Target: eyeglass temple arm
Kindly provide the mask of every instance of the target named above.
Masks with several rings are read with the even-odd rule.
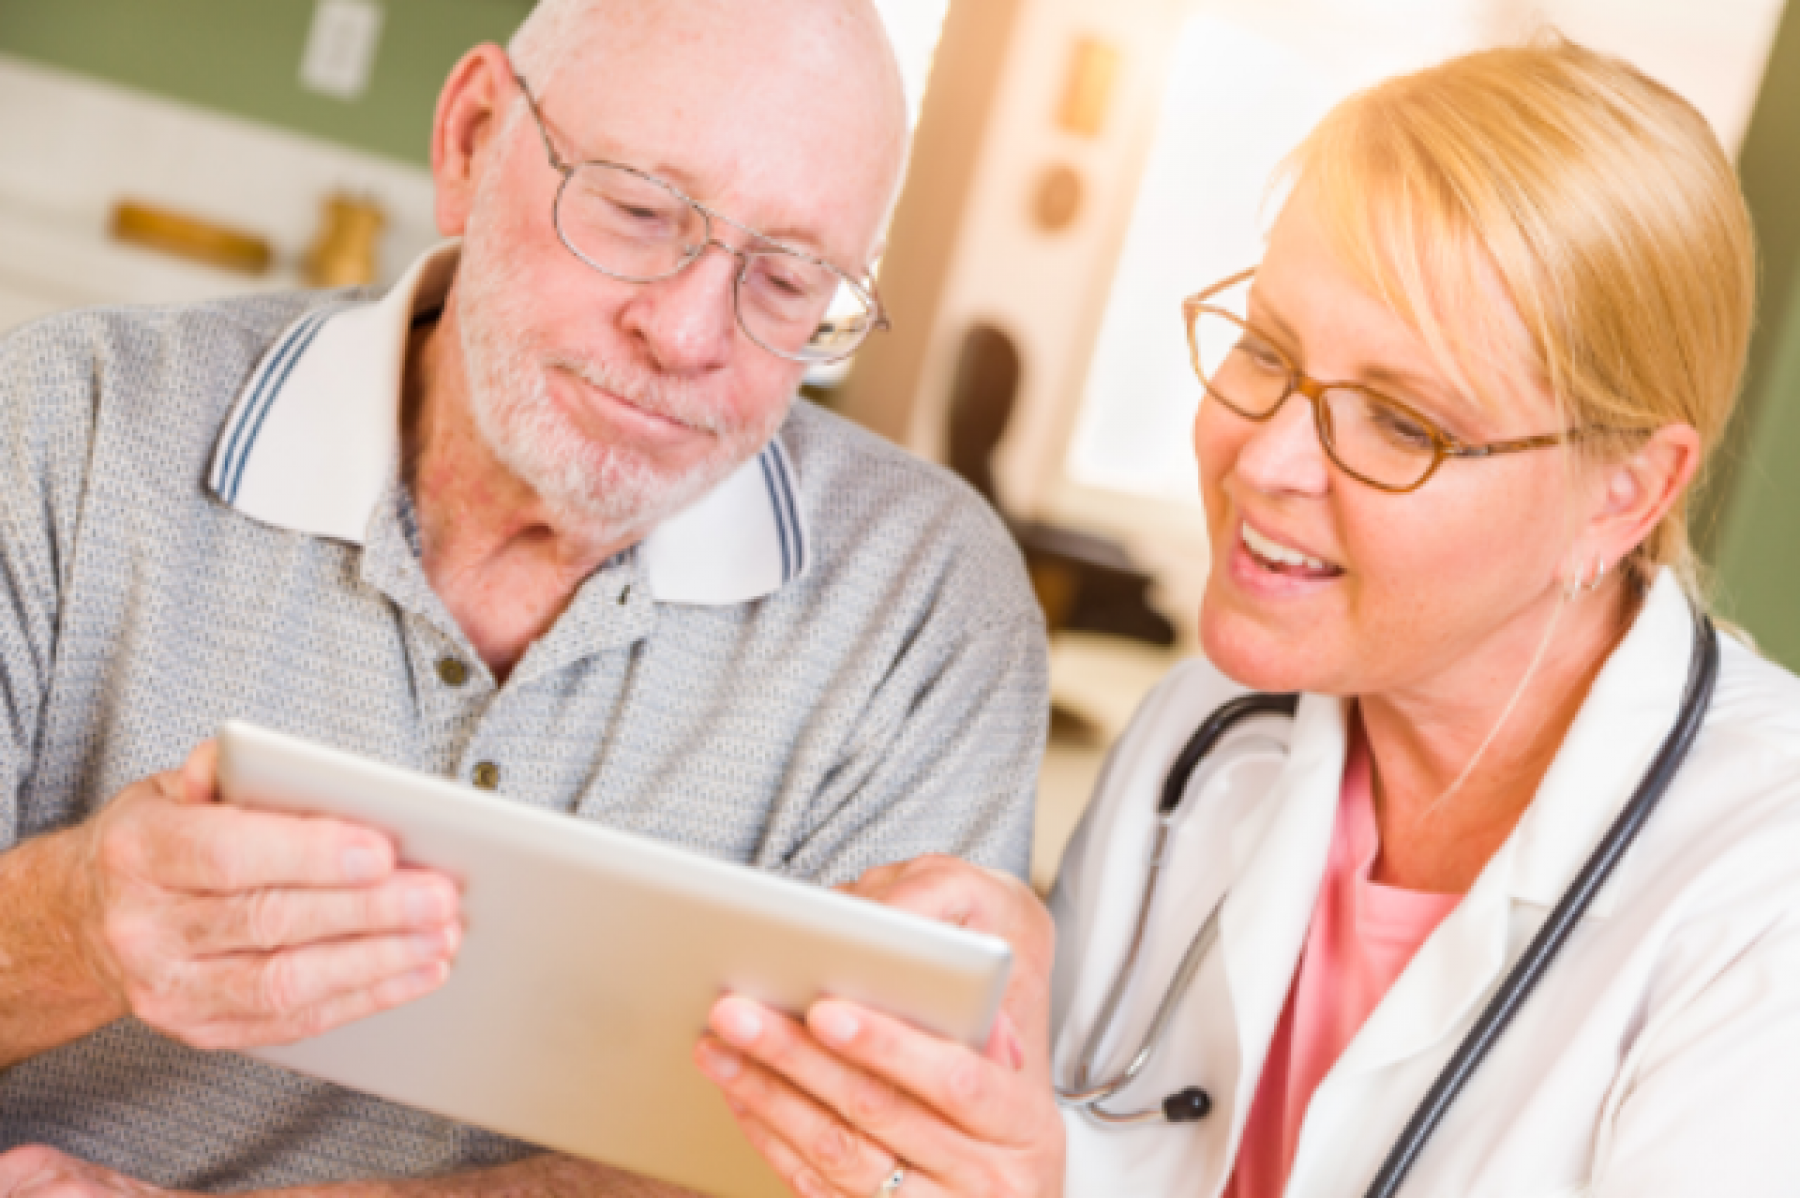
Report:
[[[892,326],[887,315],[885,304],[880,295],[873,271],[866,269],[864,278],[859,285],[865,287],[874,306],[875,321],[871,327],[873,331],[890,331]]]
[[[532,114],[552,166],[560,173],[568,174],[572,168],[560,156],[551,140],[547,124],[528,85],[521,75],[514,71],[513,78],[520,89]]]
[[[1445,445],[1443,451],[1445,457],[1480,458],[1500,454],[1552,447],[1579,438],[1579,431],[1573,431],[1567,434],[1548,434],[1513,440],[1501,441],[1478,445],[1455,443]]]
[[[1258,268],[1253,266],[1230,276],[1210,286],[1190,297],[1184,302],[1184,306],[1202,304],[1217,294],[1253,277]]]

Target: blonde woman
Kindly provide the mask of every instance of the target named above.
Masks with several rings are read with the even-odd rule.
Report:
[[[1178,669],[1148,701],[1112,757],[1054,896],[1056,963],[1051,981],[1048,919],[1021,889],[941,859],[878,870],[860,885],[866,895],[1008,935],[1020,953],[1006,1016],[984,1054],[971,1053],[842,1002],[819,1003],[801,1025],[735,997],[721,1001],[698,1055],[763,1153],[799,1194],[1313,1196],[1383,1193],[1477,1196],[1800,1195],[1800,687],[1791,675],[1724,639],[1710,708],[1689,690],[1712,634],[1698,610],[1685,515],[1693,481],[1728,420],[1751,321],[1753,258],[1747,217],[1727,157],[1691,107],[1623,63],[1559,42],[1475,54],[1374,88],[1337,108],[1291,160],[1291,189],[1257,270],[1190,299],[1186,313],[1205,394],[1193,428],[1214,557],[1200,622],[1205,658]],[[1684,709],[1705,721],[1659,802],[1422,1143],[1407,1124],[1634,793]],[[1245,692],[1300,692],[1294,717],[1256,716],[1226,734],[1185,786],[1138,958],[1116,1006],[1107,998],[1126,963],[1155,842],[1159,791],[1198,724]],[[1148,1039],[1143,1071],[1096,1103],[1059,1113],[1051,1087],[1104,1089]],[[1200,944],[1185,983],[1177,966],[1215,910],[1217,941]],[[1164,996],[1173,998],[1160,1036],[1149,1027]],[[1412,1156],[1382,1172],[1396,1142]]]

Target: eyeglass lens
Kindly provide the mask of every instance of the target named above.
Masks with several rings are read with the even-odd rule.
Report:
[[[557,229],[568,246],[597,270],[630,281],[647,282],[666,278],[680,271],[704,251],[712,231],[705,212],[658,181],[625,168],[599,163],[584,163],[574,169],[557,196]],[[783,249],[753,245],[743,252],[735,281],[737,314],[746,334],[768,349],[803,360],[826,361],[844,357],[858,346],[872,328],[876,316],[870,301],[837,270]]]
[[[1433,432],[1416,413],[1396,402],[1359,388],[1327,387],[1321,393],[1318,416],[1320,436],[1328,453],[1345,471],[1381,486],[1404,489],[1415,485],[1431,472],[1439,452]],[[1209,394],[1248,419],[1265,419],[1294,391],[1298,373],[1283,354],[1257,332],[1220,311],[1202,308],[1195,315],[1192,326],[1194,366]]]

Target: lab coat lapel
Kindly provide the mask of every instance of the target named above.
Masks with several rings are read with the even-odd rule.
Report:
[[[1343,702],[1332,697],[1305,695],[1298,708],[1287,763],[1266,800],[1242,813],[1231,831],[1235,880],[1221,913],[1220,942],[1238,1038],[1241,1066],[1236,1085],[1233,1136],[1241,1134],[1272,1035],[1289,992],[1316,901],[1333,831],[1341,786],[1346,740]]]
[[[1488,996],[1506,964],[1512,904],[1508,879],[1517,853],[1515,841],[1506,842],[1466,896],[1425,943],[1344,1052],[1328,1077],[1349,1076],[1375,1070],[1430,1048],[1459,1027]]]
[[[1498,982],[1512,949],[1519,949],[1542,922],[1623,807],[1677,713],[1693,634],[1687,604],[1672,575],[1663,575],[1653,589],[1630,632],[1601,671],[1528,810],[1461,903],[1420,950],[1343,1055],[1336,1070],[1347,1074],[1376,1069],[1424,1050],[1463,1027]],[[1609,915],[1618,889],[1617,873],[1588,909],[1586,919]],[[1514,934],[1512,914],[1522,905],[1534,911],[1528,927]],[[1629,854],[1618,871],[1630,869]]]
[[[1551,908],[1629,800],[1678,715],[1687,680],[1694,635],[1692,611],[1674,575],[1665,569],[1658,577],[1632,627],[1596,679],[1534,801],[1515,833],[1519,850],[1510,879],[1515,899]],[[1634,867],[1629,852],[1588,911],[1589,918],[1604,918],[1612,913],[1622,881]]]

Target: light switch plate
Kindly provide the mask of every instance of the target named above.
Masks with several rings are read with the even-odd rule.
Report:
[[[340,100],[357,100],[366,90],[375,58],[385,11],[377,0],[317,0],[312,22],[300,69],[301,84],[309,89]]]

